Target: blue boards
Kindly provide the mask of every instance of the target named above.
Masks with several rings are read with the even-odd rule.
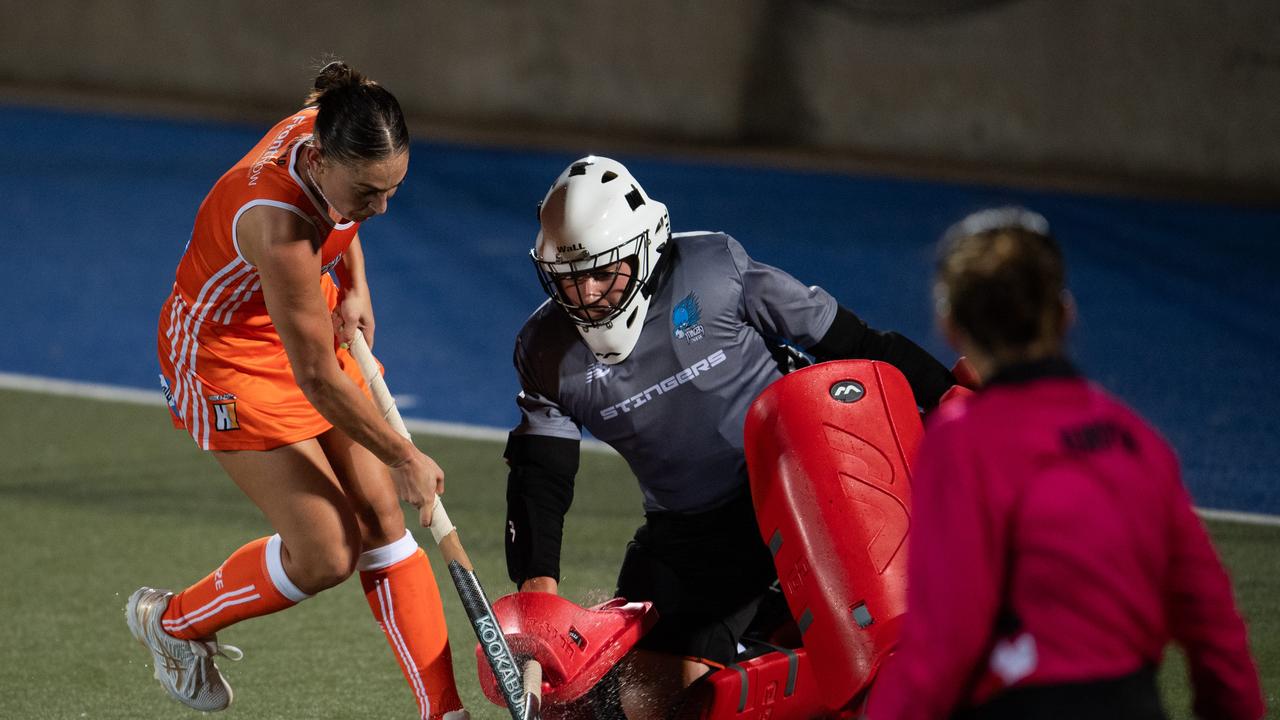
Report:
[[[954,358],[933,329],[929,291],[934,242],[949,222],[972,210],[994,204],[1023,203],[1047,215],[1064,247],[1081,318],[1071,337],[1081,369],[1144,413],[1171,439],[1184,461],[1188,483],[1201,506],[1280,514],[1280,380],[1275,369],[1280,352],[1280,210],[1111,197],[621,156],[652,196],[668,204],[675,230],[721,230],[738,238],[753,256],[827,289],[872,325],[908,334],[948,363]],[[0,236],[7,251],[5,317],[10,342],[0,343],[0,371],[144,388],[156,388],[155,327],[198,206],[211,184],[264,134],[267,127],[88,114],[0,105],[0,192],[6,216]],[[394,391],[411,399],[406,416],[501,427],[514,424],[516,381],[510,363],[513,335],[543,298],[527,255],[537,230],[535,207],[558,172],[592,147],[568,153],[416,142],[407,180],[386,214],[361,228],[378,317],[377,351]]]

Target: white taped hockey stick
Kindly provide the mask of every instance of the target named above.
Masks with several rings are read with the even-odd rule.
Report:
[[[433,536],[448,566],[449,571],[474,630],[514,720],[535,720],[540,717],[541,667],[535,660],[529,660],[522,668],[508,646],[492,607],[475,574],[473,566],[461,544],[456,528],[452,525],[441,501],[437,496],[430,527]],[[411,438],[362,332],[356,332],[350,351],[368,385],[379,410],[394,430],[407,439]]]

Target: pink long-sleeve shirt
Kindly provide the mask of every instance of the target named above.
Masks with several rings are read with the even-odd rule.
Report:
[[[1265,712],[1259,682],[1227,576],[1182,485],[1177,459],[1164,440],[1131,410],[1076,374],[1064,360],[1020,368],[965,401],[940,408],[931,419],[913,476],[913,522],[910,532],[908,609],[900,645],[871,692],[867,715],[870,720],[945,719],[954,709],[986,702],[1006,687],[1101,680],[1123,676],[1158,663],[1171,639],[1185,648],[1199,717],[1257,720]]]

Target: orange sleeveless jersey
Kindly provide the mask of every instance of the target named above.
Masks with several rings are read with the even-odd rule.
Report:
[[[324,240],[321,249],[323,268],[317,282],[331,310],[336,306],[337,290],[328,273],[356,236],[358,223],[334,224],[302,179],[303,168],[297,153],[314,128],[315,108],[307,108],[281,121],[242,159],[218,180],[199,208],[190,240],[179,264],[173,289],[159,315],[158,348],[162,384],[176,427],[185,428],[201,448],[208,450],[266,450],[317,436],[330,428],[297,386],[281,339],[267,312],[258,272],[239,252],[235,228],[241,214],[255,206],[267,206],[293,213],[311,222]],[[364,389],[356,363],[334,344],[342,369]]]

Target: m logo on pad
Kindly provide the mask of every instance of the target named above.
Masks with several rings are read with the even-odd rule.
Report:
[[[853,380],[845,380],[836,383],[830,387],[829,393],[832,398],[840,402],[847,403],[851,403],[856,402],[865,396],[865,390],[862,384]]]

